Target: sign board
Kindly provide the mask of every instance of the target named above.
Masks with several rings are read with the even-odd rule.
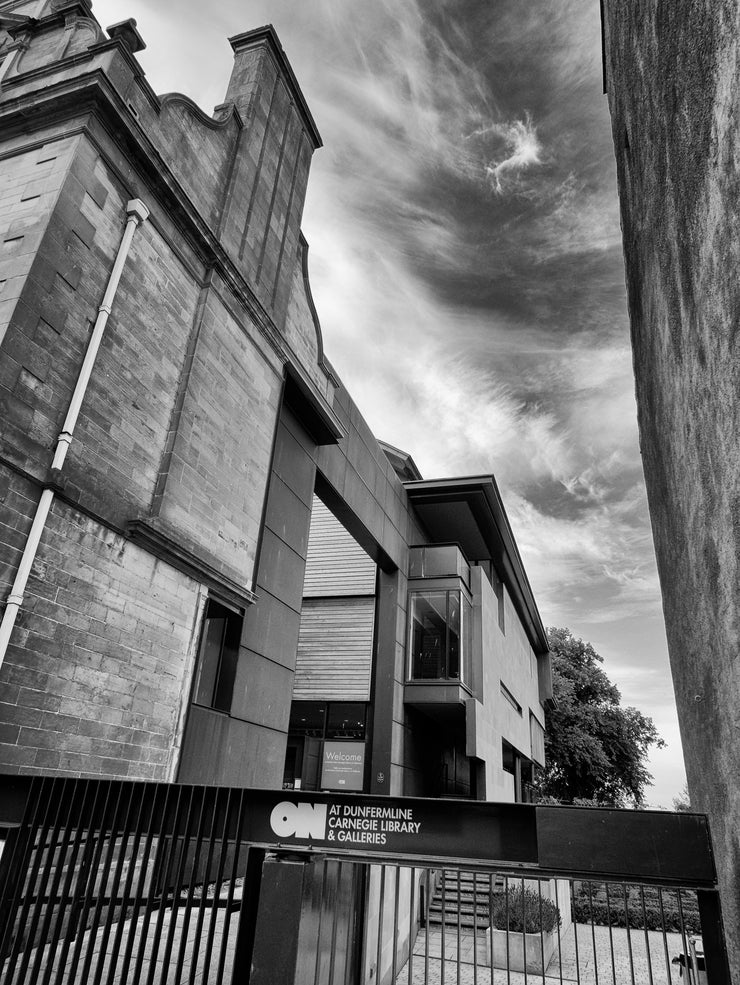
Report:
[[[365,742],[335,741],[326,741],[324,745],[320,785],[322,789],[333,789],[345,791],[362,791],[364,775],[365,747]]]
[[[187,837],[192,821],[215,791],[225,811],[222,832],[224,840],[290,850],[298,848],[345,853],[356,856],[402,859],[404,864],[429,864],[429,859],[527,866],[545,873],[600,880],[647,881],[715,891],[716,879],[707,819],[704,815],[658,811],[638,811],[368,795],[354,793],[212,787],[115,780],[76,780],[72,778],[0,775],[0,815],[5,825],[33,829],[40,803],[60,804],[59,811],[72,811],[80,825],[107,831],[130,831],[130,812],[110,809],[111,804],[140,801],[140,816],[158,819],[156,823],[176,838]]]
[[[406,858],[425,856],[475,858],[483,860],[505,860],[532,865],[538,862],[534,808],[528,805],[380,797],[358,794],[279,791],[265,814],[250,812],[248,837],[257,842],[277,842],[282,846],[308,847],[400,855]],[[249,797],[262,797],[261,792],[249,791]]]

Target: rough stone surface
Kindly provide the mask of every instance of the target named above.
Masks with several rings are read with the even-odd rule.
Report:
[[[173,779],[178,750],[177,734],[182,709],[183,685],[189,678],[195,650],[194,636],[199,594],[198,584],[101,525],[57,500],[47,523],[10,648],[0,672],[0,768],[6,772],[49,772],[164,780]],[[0,588],[4,597],[18,562],[38,494],[33,485],[4,469],[5,491],[0,529]]]
[[[740,371],[738,321],[740,314],[738,203],[740,195],[737,96],[740,83],[738,5],[734,0],[654,0],[638,3],[606,2],[607,81],[617,159],[642,453],[664,603],[669,649],[692,805],[709,814],[722,894],[725,928],[734,982],[740,982],[740,712]]]

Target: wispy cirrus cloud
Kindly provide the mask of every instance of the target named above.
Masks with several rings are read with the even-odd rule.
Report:
[[[503,194],[511,185],[516,187],[516,182],[522,172],[533,166],[541,163],[543,150],[530,114],[526,113],[524,119],[518,119],[511,122],[490,123],[487,127],[479,128],[469,135],[468,139],[482,145],[502,144],[505,156],[494,159],[485,165],[485,172],[491,181],[492,186],[498,194]]]

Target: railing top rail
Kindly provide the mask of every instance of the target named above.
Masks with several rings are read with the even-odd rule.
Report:
[[[531,874],[618,881],[650,882],[701,888],[714,888],[716,877],[707,820],[704,815],[653,811],[638,811],[328,793],[250,789],[239,791],[239,800],[246,809],[241,835],[243,840],[276,850],[321,852],[364,861],[388,861],[412,865],[459,864]],[[184,834],[187,821],[174,808],[175,798],[165,794],[181,787],[135,781],[12,776],[0,774],[0,826],[16,826],[32,815],[37,798],[63,798],[69,802],[67,823],[113,831],[121,822],[114,811],[89,806],[117,803],[120,798],[89,796],[97,784],[130,786],[134,782],[142,799],[156,798],[172,832]],[[223,813],[228,828],[229,787],[187,787],[206,809]]]

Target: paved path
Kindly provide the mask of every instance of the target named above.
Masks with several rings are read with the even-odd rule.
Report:
[[[438,929],[418,933],[410,963],[405,964],[397,978],[397,985],[549,985],[577,982],[586,985],[688,985],[686,979],[679,979],[677,966],[669,961],[685,949],[679,934],[648,933],[633,931],[576,925],[563,935],[560,951],[556,950],[543,976],[492,969],[482,964],[484,936],[479,931],[477,959],[475,952],[476,939],[473,932],[448,929],[444,938],[444,962],[442,958],[442,932]],[[193,975],[194,985],[218,985],[230,981],[238,914],[230,914],[227,936],[224,940],[226,913],[221,907],[212,915],[209,905],[204,927],[199,930],[196,912],[187,921],[181,909],[172,921],[172,910],[155,911],[149,921],[141,918],[134,923],[112,924],[108,931],[84,934],[79,963],[70,960],[75,950],[73,943],[65,956],[62,947],[34,949],[22,957],[11,975],[7,967],[2,970],[5,985],[22,985],[29,980],[29,971],[47,969],[55,975],[65,961],[60,979],[66,985],[78,985],[83,980],[92,981],[99,966],[106,982],[113,951],[118,953],[110,980],[117,985],[129,985],[139,956],[141,982],[147,982],[149,974],[157,985],[180,985]],[[124,973],[122,957],[132,934],[135,947],[128,973]],[[205,968],[208,931],[213,930],[211,967]],[[28,968],[22,968],[24,956],[28,959]],[[81,978],[88,960],[90,970]]]
[[[230,914],[227,939],[224,943],[225,909],[219,909],[214,916],[211,941],[209,943],[210,915],[198,934],[197,913],[191,913],[189,920],[182,909],[178,911],[173,922],[171,909],[162,909],[161,924],[157,926],[159,912],[155,911],[149,921],[141,916],[134,926],[129,922],[113,924],[108,934],[104,929],[84,934],[78,960],[74,961],[75,944],[71,943],[65,955],[61,942],[53,951],[49,946],[32,949],[27,955],[22,954],[11,973],[7,964],[0,971],[0,980],[5,985],[24,985],[29,981],[41,981],[47,971],[52,981],[72,985],[94,981],[96,972],[100,971],[100,981],[121,985],[128,985],[135,981],[145,983],[151,978],[156,985],[181,985],[190,981],[191,973],[193,985],[220,985],[231,980],[238,915]],[[132,936],[135,945],[130,963],[124,973],[126,946]],[[115,944],[117,928],[122,930],[120,944]],[[115,970],[110,974],[110,965],[115,952]],[[206,968],[206,959],[210,950],[210,960]],[[59,975],[63,956],[65,963]],[[140,970],[135,974],[138,961]]]
[[[626,929],[574,925],[563,936],[560,950],[556,949],[544,976],[518,973],[484,966],[480,960],[482,953],[480,932],[477,961],[474,957],[474,935],[470,930],[460,933],[460,959],[458,963],[458,935],[456,930],[447,930],[444,941],[444,963],[442,959],[442,932],[430,929],[428,943],[425,931],[420,931],[414,946],[411,962],[404,965],[396,980],[398,985],[535,985],[543,982],[547,985],[576,982],[588,985],[663,985],[686,985],[686,979],[680,979],[677,965],[669,962],[685,949],[680,935],[657,932],[646,932]]]

